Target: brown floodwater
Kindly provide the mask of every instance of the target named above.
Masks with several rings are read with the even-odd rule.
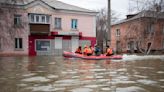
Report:
[[[89,60],[73,59],[69,59],[61,57],[53,56],[47,56],[25,57],[0,57],[0,92],[164,92],[164,55],[156,56],[144,56],[128,55],[124,55],[123,60]]]

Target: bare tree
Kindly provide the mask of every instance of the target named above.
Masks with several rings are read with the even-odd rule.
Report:
[[[106,36],[110,34],[107,34],[107,16],[108,18],[107,14],[107,10],[104,8],[100,10],[98,10],[99,14],[97,16],[96,24],[97,24],[96,28],[97,30],[97,34],[96,32],[97,36],[97,42],[101,49],[103,50],[104,43],[106,43],[105,45],[107,45],[107,43],[106,42],[110,39],[106,38],[108,37]],[[116,12],[114,11],[112,11],[111,14],[112,18],[111,19],[111,23],[114,23],[118,21],[118,16]]]
[[[157,34],[157,32],[156,27],[159,20],[161,16],[160,16],[164,9],[164,4],[163,0],[130,0],[133,2],[133,6],[129,7],[132,9],[129,9],[131,13],[134,12],[139,12],[133,16],[135,17],[130,18],[132,19],[130,23],[128,25],[128,29],[125,38],[126,41],[129,45],[132,51],[135,49],[136,49],[141,52],[145,54],[149,54],[152,49],[152,47],[154,44],[155,38],[160,34]],[[131,2],[130,4],[132,4]]]

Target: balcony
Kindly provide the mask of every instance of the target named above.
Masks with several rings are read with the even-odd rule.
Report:
[[[50,30],[50,22],[49,19],[50,21],[50,16],[49,15],[39,14],[31,14],[30,12],[29,17],[29,22],[30,30],[30,34],[49,34]]]
[[[48,35],[50,31],[50,25],[48,24],[30,24],[30,34],[47,34]]]
[[[32,24],[50,24],[50,15],[38,14],[31,14],[31,13],[27,16],[29,16],[29,23]]]

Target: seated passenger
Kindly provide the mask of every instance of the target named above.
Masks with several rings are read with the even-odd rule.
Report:
[[[94,51],[94,48],[91,46],[89,47],[92,52],[91,52],[93,56]]]
[[[85,45],[83,49],[83,54],[86,55],[87,55],[87,45]]]
[[[99,56],[101,53],[100,47],[96,45],[95,46],[94,52],[96,56]]]
[[[86,45],[84,48],[83,53],[84,55],[91,56],[92,54],[92,50]]]
[[[112,49],[108,46],[107,45],[106,56],[110,56],[114,54],[113,53]]]
[[[82,50],[80,45],[76,50],[75,53],[80,54],[82,54]]]

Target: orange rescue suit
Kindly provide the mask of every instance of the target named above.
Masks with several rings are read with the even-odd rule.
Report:
[[[84,48],[84,52],[83,50],[84,54],[92,54],[93,51],[89,48]]]
[[[113,55],[113,52],[111,48],[108,48],[107,50],[107,54],[111,55],[112,53]]]

